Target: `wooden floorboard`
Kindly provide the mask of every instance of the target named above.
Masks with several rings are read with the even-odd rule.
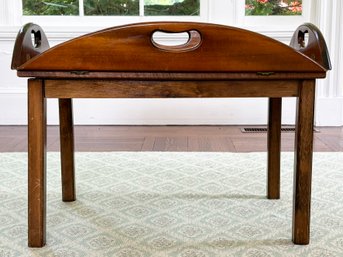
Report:
[[[241,133],[242,126],[75,126],[75,147],[76,151],[197,151],[242,152],[267,151],[267,133]],[[0,126],[0,152],[23,152],[27,151],[27,126]],[[343,127],[319,127],[320,132],[314,134],[314,151],[343,151]],[[47,135],[48,133],[47,144],[48,151],[59,151],[59,126],[48,126]],[[282,151],[293,151],[294,143],[294,133],[282,133],[282,140],[281,145]]]

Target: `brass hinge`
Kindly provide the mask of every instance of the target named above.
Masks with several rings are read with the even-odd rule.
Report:
[[[275,72],[257,72],[257,75],[262,76],[270,76],[275,74]]]
[[[89,71],[72,71],[69,73],[76,75],[85,75],[89,74]]]

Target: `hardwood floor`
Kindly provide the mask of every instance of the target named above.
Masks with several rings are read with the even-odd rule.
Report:
[[[266,133],[242,133],[240,129],[244,126],[75,126],[75,147],[76,151],[208,151],[239,152],[266,151],[267,147]],[[22,152],[27,151],[27,126],[0,126],[0,152]],[[321,127],[319,132],[315,133],[314,138],[314,151],[343,151],[343,127]],[[48,132],[47,145],[48,151],[59,151],[59,126],[48,126]],[[294,141],[294,133],[286,132],[282,134],[282,151],[293,151]]]

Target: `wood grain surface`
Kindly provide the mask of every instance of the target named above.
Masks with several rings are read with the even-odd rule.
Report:
[[[44,97],[44,88],[43,81],[30,79],[28,85],[28,245],[31,247],[40,247],[44,245],[46,240],[46,160],[46,100]]]
[[[267,144],[268,148],[267,173],[267,195],[268,199],[280,199],[280,165],[281,143],[281,137],[282,103],[282,98],[269,98],[268,115],[268,129]]]
[[[310,58],[291,47],[275,40],[257,33],[233,27],[204,23],[180,22],[149,22],[120,26],[107,29],[79,37],[58,45],[29,60],[16,69],[30,71],[100,71],[139,72],[326,72],[325,68],[320,65]],[[198,31],[201,41],[196,47],[190,48],[179,48],[179,51],[170,51],[157,46],[152,43],[152,34],[156,31],[160,31],[172,33],[187,32],[191,35],[191,31]]]
[[[74,171],[75,173],[74,154],[74,127],[73,118],[72,99],[61,98],[63,99],[59,99],[59,107],[60,129],[60,134],[61,156],[61,166],[62,188],[62,197],[63,201],[73,201],[76,199],[75,186],[75,178]]]
[[[294,160],[295,164],[294,177],[294,191],[293,195],[294,199],[293,216],[293,242],[296,244],[308,244],[310,239],[310,221],[311,199],[312,162],[313,148],[313,134],[314,112],[315,88],[315,80],[310,80],[308,81],[304,81],[299,91],[299,96],[297,102],[297,117],[295,142],[295,156]]]
[[[45,97],[50,98],[142,98],[164,98],[187,97],[287,97],[297,96],[299,83],[297,80],[278,80],[265,82],[258,80],[236,81],[238,80],[220,81],[147,81],[124,80],[46,80],[45,85]]]

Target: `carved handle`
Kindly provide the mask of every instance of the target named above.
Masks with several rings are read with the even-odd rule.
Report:
[[[183,52],[192,51],[196,49],[201,45],[202,39],[200,32],[196,30],[184,31],[178,32],[174,32],[158,30],[152,33],[151,37],[151,41],[154,46],[160,50],[170,52]],[[188,39],[186,43],[179,45],[175,45],[173,46],[160,44],[155,41],[153,37],[153,34],[157,32],[160,32],[174,34],[187,33],[188,35]]]
[[[32,23],[28,23],[21,28],[17,36],[13,52],[11,68],[16,69],[23,64],[35,56],[49,49],[49,44],[46,36],[44,32],[41,27],[37,25]]]
[[[325,40],[322,34],[318,28],[314,25],[310,23],[305,23],[297,28],[293,35],[290,45],[292,47],[298,51],[304,54],[315,61],[327,70],[331,70],[331,63],[330,59],[329,54]]]

